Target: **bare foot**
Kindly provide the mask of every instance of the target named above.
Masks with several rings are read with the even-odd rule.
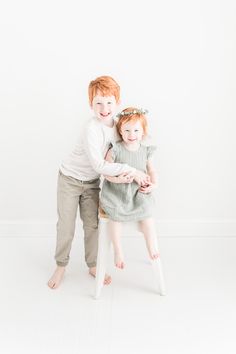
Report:
[[[151,258],[152,260],[156,260],[159,256],[159,253],[154,251],[155,252],[152,252]]]
[[[156,260],[159,256],[159,254],[155,247],[154,246],[152,241],[148,240],[147,239],[146,243],[149,255],[152,260]]]
[[[110,275],[106,274],[105,273],[104,284],[105,285],[109,285],[111,283],[112,279]],[[96,277],[96,267],[93,267],[89,268],[89,274],[94,277]]]
[[[114,254],[114,260],[115,266],[119,268],[120,269],[124,269],[125,266],[123,254],[119,252],[118,252]]]
[[[65,270],[65,267],[59,266],[58,265],[54,273],[50,279],[47,284],[51,289],[56,289],[60,284],[63,278]]]

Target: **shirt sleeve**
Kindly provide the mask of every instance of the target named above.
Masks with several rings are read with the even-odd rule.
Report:
[[[104,160],[103,151],[103,134],[101,129],[96,129],[93,126],[89,125],[86,130],[84,138],[85,145],[85,149],[89,160],[93,168],[97,173],[110,176],[117,176],[123,173],[130,172],[134,172],[135,169],[126,164],[114,163],[109,162]]]

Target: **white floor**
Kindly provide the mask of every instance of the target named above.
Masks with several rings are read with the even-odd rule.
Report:
[[[162,297],[157,294],[158,288],[153,279],[153,274],[147,258],[143,240],[139,238],[127,238],[123,240],[126,257],[126,270],[116,270],[110,263],[109,270],[113,277],[113,284],[103,289],[101,299],[93,300],[94,280],[88,273],[83,259],[82,239],[75,239],[71,255],[71,261],[64,280],[60,288],[54,291],[47,288],[46,283],[54,268],[53,255],[55,240],[51,238],[11,238],[1,237],[0,242],[0,258],[1,262],[0,275],[0,354],[73,354],[100,353],[104,354],[133,353],[157,353],[216,354],[221,353],[236,354],[236,238],[160,238],[159,243],[167,288],[167,296]]]

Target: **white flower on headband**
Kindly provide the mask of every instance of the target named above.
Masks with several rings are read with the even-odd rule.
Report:
[[[146,109],[142,109],[142,108],[140,109],[135,109],[131,111],[123,111],[117,114],[118,119],[119,118],[123,116],[126,116],[134,114],[147,114],[148,112],[148,110]]]

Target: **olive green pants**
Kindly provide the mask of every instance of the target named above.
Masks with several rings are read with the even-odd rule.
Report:
[[[80,211],[80,217],[83,223],[84,235],[85,260],[89,268],[96,266],[98,243],[98,213],[99,193],[100,189],[99,186],[100,182],[99,178],[94,180],[84,182],[68,176],[63,175],[61,171],[59,171],[58,179],[57,200],[58,221],[57,224],[57,238],[55,258],[58,266],[65,266],[68,264],[71,247],[74,236],[78,206]]]

